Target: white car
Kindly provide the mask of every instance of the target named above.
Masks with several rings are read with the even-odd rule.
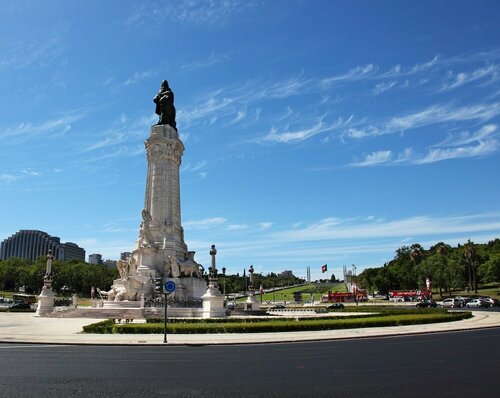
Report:
[[[472,300],[466,304],[466,307],[469,308],[478,308],[487,307],[488,305],[489,304],[479,299],[474,299]]]
[[[448,298],[442,301],[441,306],[443,308],[459,308],[463,305],[462,304],[459,299],[453,298]]]

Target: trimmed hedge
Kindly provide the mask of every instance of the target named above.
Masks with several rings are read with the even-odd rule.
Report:
[[[177,323],[167,322],[167,333],[171,334],[222,333],[247,333],[270,332],[309,331],[328,330],[373,327],[399,326],[455,321],[469,318],[473,315],[469,312],[461,312],[443,313],[439,311],[432,313],[424,311],[419,313],[391,315],[378,315],[365,317],[334,319],[268,320],[264,322],[249,322],[238,320],[231,322],[221,321],[189,322]],[[108,333],[131,334],[163,334],[163,323],[127,324],[115,324],[112,319],[83,327],[85,333]]]
[[[32,309],[13,309],[6,307],[8,308],[0,308],[0,312],[36,312],[36,310]]]

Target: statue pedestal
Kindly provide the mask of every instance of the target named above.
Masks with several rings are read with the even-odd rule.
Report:
[[[256,299],[254,291],[250,291],[244,306],[245,310],[257,311],[260,310],[260,302]]]
[[[55,296],[52,290],[51,285],[52,280],[49,278],[44,278],[44,285],[41,293],[38,297],[38,304],[36,314],[35,316],[44,316],[48,314],[53,312],[54,308],[54,302]]]
[[[226,317],[226,314],[224,306],[224,298],[218,289],[216,281],[210,280],[209,285],[205,294],[201,298],[203,301],[203,318],[221,318]]]

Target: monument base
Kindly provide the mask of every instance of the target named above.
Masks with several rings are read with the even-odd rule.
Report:
[[[38,297],[38,303],[36,312],[35,316],[46,316],[54,311],[54,302],[55,296],[51,288],[44,286],[41,293]]]
[[[253,294],[250,294],[247,298],[247,299],[244,306],[245,310],[257,311],[260,310],[260,303]]]
[[[211,281],[205,293],[201,298],[203,301],[203,318],[222,318],[226,317],[226,312],[224,306],[224,297],[220,292],[216,284]]]

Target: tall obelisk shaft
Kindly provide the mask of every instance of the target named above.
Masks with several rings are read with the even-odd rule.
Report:
[[[156,250],[145,250],[150,253],[140,262],[151,268],[162,268],[164,262],[169,255],[183,260],[188,248],[184,242],[183,230],[181,224],[180,189],[179,172],[184,146],[178,135],[177,131],[168,125],[153,125],[151,129],[151,135],[145,142],[148,163],[148,167],[143,215],[143,223],[139,246]]]

